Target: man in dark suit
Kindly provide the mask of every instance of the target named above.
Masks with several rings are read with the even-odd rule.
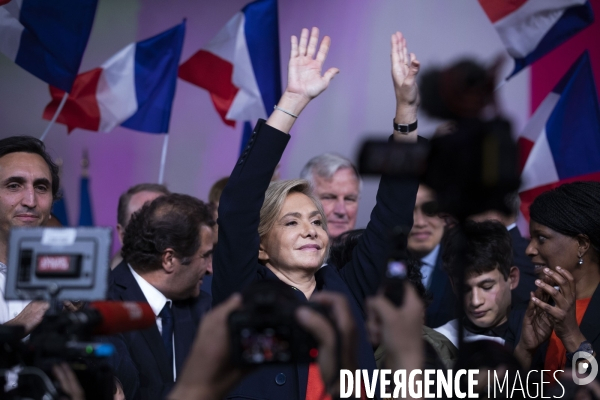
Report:
[[[124,260],[110,274],[109,299],[121,301],[144,301],[149,303],[156,316],[156,325],[145,330],[126,333],[110,339],[115,342],[118,349],[126,349],[126,354],[118,356],[114,366],[116,375],[122,382],[127,399],[163,399],[175,382],[189,352],[202,315],[210,308],[211,298],[199,288],[206,273],[212,273],[212,216],[206,204],[190,195],[170,194],[158,198],[144,206],[133,215],[125,231],[122,253]],[[124,366],[130,357],[137,370],[134,374]]]
[[[449,279],[442,267],[441,256],[441,242],[446,224],[445,220],[434,213],[435,205],[435,192],[421,183],[418,190],[413,215],[414,224],[408,238],[408,248],[414,256],[421,260],[421,272],[423,277],[422,282],[432,300],[427,309],[425,325],[433,328],[443,325],[454,317],[456,305],[456,299]]]

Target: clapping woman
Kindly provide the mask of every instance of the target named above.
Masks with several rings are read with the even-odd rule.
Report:
[[[574,354],[581,351],[594,357],[600,348],[600,182],[576,182],[561,186],[538,196],[530,207],[530,227],[531,241],[525,252],[531,257],[539,277],[536,281],[538,288],[535,294],[531,293],[531,300],[524,319],[521,338],[515,350],[515,354],[526,368],[555,371],[571,368]]]

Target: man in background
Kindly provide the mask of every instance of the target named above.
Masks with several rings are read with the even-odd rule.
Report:
[[[334,238],[345,232],[355,228],[358,209],[358,205],[362,183],[360,176],[356,167],[346,158],[333,153],[326,153],[310,159],[301,172],[300,177],[307,180],[312,184],[314,193],[321,201],[326,216],[330,239]]]
[[[10,229],[14,227],[37,227],[45,225],[49,220],[52,205],[57,196],[59,185],[58,169],[47,152],[43,143],[36,138],[24,136],[14,136],[0,140],[0,322],[12,325],[23,325],[27,334],[40,323],[43,316],[48,307],[47,302],[7,301],[4,298],[7,270],[7,253]]]
[[[145,204],[152,201],[159,196],[170,194],[169,190],[164,185],[149,183],[143,183],[131,187],[124,193],[119,198],[117,218],[117,232],[122,246],[125,229],[133,213],[137,211]],[[122,260],[121,252],[117,251],[111,262],[111,270],[115,268]]]
[[[432,189],[425,185],[421,184],[418,189],[413,217],[413,226],[408,237],[408,248],[413,255],[421,261],[421,273],[423,277],[422,282],[432,299],[426,311],[426,320],[425,325],[434,328],[444,324],[454,317],[455,313],[456,301],[448,276],[442,267],[442,258],[441,241],[445,231],[446,221],[435,213],[437,208],[435,194]]]
[[[124,259],[110,274],[109,299],[119,301],[147,301],[156,315],[156,326],[143,330],[124,333],[113,338],[116,348],[127,348],[127,353],[118,356],[133,361],[137,370],[132,373],[131,368],[118,363],[114,367],[116,375],[121,381],[127,398],[163,399],[173,385],[184,364],[200,321],[211,305],[211,297],[199,289],[205,275],[212,272],[212,227],[214,223],[209,207],[201,201],[191,196],[179,194],[168,194],[157,198],[134,213],[124,232],[122,254]]]
[[[468,221],[461,227],[456,227],[449,231],[444,240],[443,263],[456,291],[460,288],[459,282],[463,278],[464,288],[463,300],[466,318],[463,319],[465,341],[492,340],[503,344],[508,343],[511,348],[519,338],[524,313],[524,309],[512,310],[511,292],[518,288],[520,275],[519,270],[512,262],[512,254],[511,237],[503,225],[497,221],[488,220],[481,222]],[[453,319],[444,325],[434,329],[449,339],[457,347],[459,319]]]
[[[538,289],[535,283],[536,277],[533,264],[525,251],[529,243],[528,239],[522,237],[516,223],[520,205],[520,201],[518,193],[514,193],[507,197],[505,201],[510,211],[509,215],[494,210],[490,211],[470,217],[471,220],[477,221],[494,220],[498,221],[504,225],[510,234],[512,246],[514,265],[520,270],[520,282],[518,287],[512,291],[512,302],[513,308],[527,308],[530,298],[530,292],[534,292]]]

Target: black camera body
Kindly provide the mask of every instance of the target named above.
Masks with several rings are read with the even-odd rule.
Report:
[[[243,293],[243,308],[230,314],[229,321],[232,360],[235,365],[254,365],[292,363],[308,363],[314,361],[318,354],[318,346],[314,337],[300,326],[296,320],[295,311],[300,305],[310,307],[322,313],[327,317],[328,313],[322,306],[312,303],[303,303],[297,298],[293,288],[279,281],[270,280],[256,282]]]

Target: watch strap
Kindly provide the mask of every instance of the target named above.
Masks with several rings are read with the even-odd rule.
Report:
[[[395,131],[406,134],[412,132],[416,130],[418,126],[418,120],[410,124],[397,124],[394,119],[393,122],[393,126]]]

